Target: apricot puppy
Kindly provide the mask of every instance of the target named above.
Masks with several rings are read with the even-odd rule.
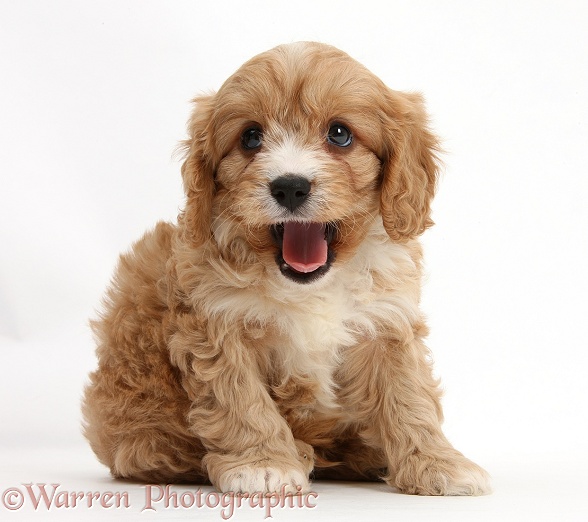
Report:
[[[263,492],[307,490],[313,464],[315,477],[382,480],[402,492],[427,495],[478,495],[489,491],[488,475],[449,444],[442,432],[438,382],[432,376],[428,350],[422,340],[428,333],[419,307],[422,253],[417,237],[431,224],[430,205],[437,181],[437,140],[430,132],[420,96],[393,91],[347,54],[317,42],[279,46],[248,61],[214,94],[198,97],[190,120],[182,173],[187,201],[175,224],[160,223],[121,257],[100,318],[92,324],[98,343],[98,369],[91,374],[84,400],[85,434],[100,461],[116,476],[151,482],[211,481],[220,491]]]

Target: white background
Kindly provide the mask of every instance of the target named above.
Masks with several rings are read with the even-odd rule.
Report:
[[[433,210],[436,226],[424,235],[428,273],[422,301],[432,329],[430,343],[445,392],[446,433],[458,448],[494,474],[494,495],[479,499],[415,499],[389,493],[380,486],[316,484],[320,507],[301,516],[319,515],[324,519],[374,520],[385,513],[388,518],[467,520],[581,520],[588,516],[586,467],[588,463],[587,420],[588,165],[588,7],[583,1],[291,1],[60,1],[0,0],[0,457],[0,491],[27,482],[57,482],[69,490],[131,487],[111,481],[80,436],[79,402],[87,373],[96,365],[87,320],[94,315],[119,254],[159,219],[174,220],[182,203],[179,162],[173,155],[191,109],[189,101],[196,93],[215,89],[248,58],[280,43],[313,39],[336,45],[358,59],[395,89],[424,92],[434,130],[443,138],[445,169]],[[37,512],[25,507],[9,515],[34,520],[106,516],[101,511],[84,509]],[[215,510],[169,510],[174,517],[221,519]],[[263,520],[261,512],[239,512],[239,516]],[[279,520],[298,514],[285,511]]]

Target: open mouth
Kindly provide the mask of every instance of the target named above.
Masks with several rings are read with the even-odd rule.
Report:
[[[299,283],[308,283],[317,280],[328,272],[335,257],[335,253],[330,246],[335,234],[335,226],[330,223],[312,223],[288,221],[280,224],[272,225],[271,230],[272,236],[279,249],[276,260],[282,274],[292,280]]]

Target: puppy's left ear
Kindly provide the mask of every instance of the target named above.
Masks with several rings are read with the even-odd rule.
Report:
[[[416,237],[433,224],[430,215],[430,204],[435,192],[439,169],[437,154],[439,150],[438,139],[427,129],[427,116],[425,112],[422,96],[389,90],[386,96],[386,105],[384,109],[384,129],[383,174],[380,205],[384,226],[392,240],[404,240]]]

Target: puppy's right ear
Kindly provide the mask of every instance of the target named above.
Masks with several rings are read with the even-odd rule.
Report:
[[[212,200],[215,192],[214,165],[214,153],[210,143],[211,128],[211,122],[214,105],[214,95],[198,96],[193,100],[195,107],[188,123],[188,130],[189,138],[182,143],[185,154],[185,160],[181,169],[184,190],[186,195],[186,202],[185,207],[178,217],[178,223],[181,229],[184,240],[195,247],[203,244],[211,237]]]

